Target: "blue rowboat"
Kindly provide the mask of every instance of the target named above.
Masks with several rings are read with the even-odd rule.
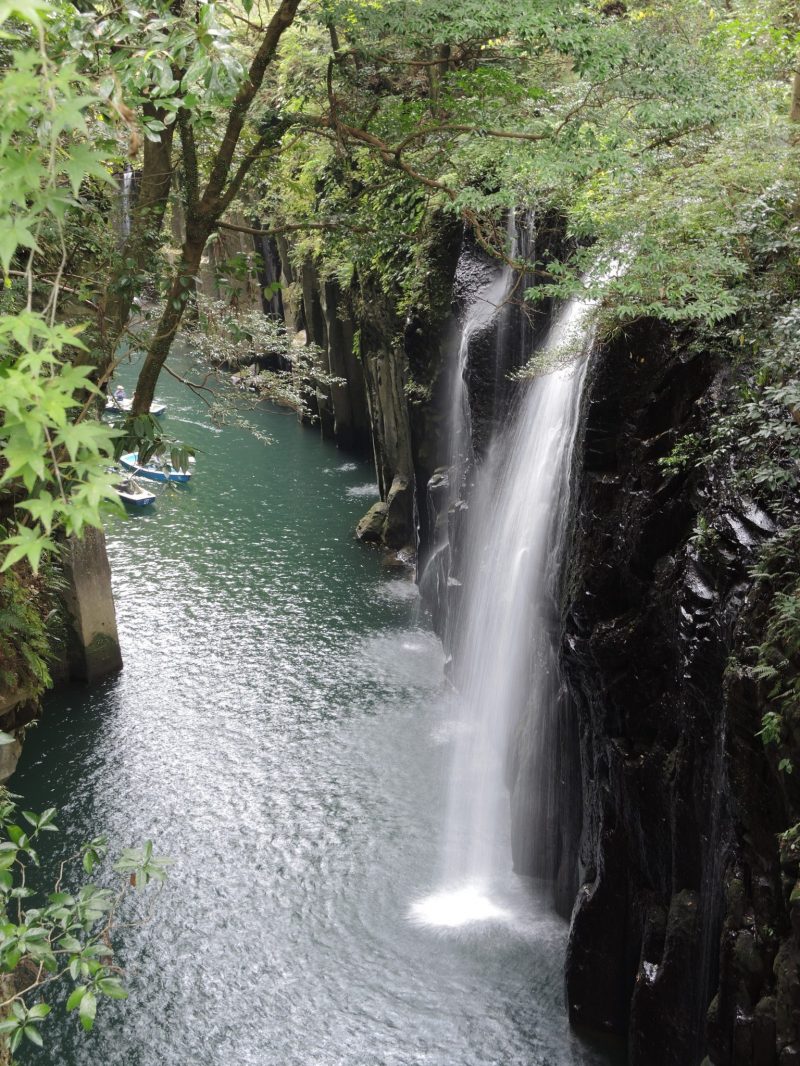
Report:
[[[131,471],[138,476],[161,482],[185,483],[189,481],[192,475],[191,470],[180,471],[174,468],[170,463],[151,459],[146,465],[139,464],[136,452],[121,456],[119,460],[122,466]]]
[[[135,507],[139,507],[148,506],[155,502],[157,496],[152,492],[145,489],[136,481],[134,477],[130,476],[119,481],[114,487],[117,494],[125,504]]]

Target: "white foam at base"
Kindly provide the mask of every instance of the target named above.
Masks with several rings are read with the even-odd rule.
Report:
[[[476,885],[468,885],[460,889],[447,890],[433,894],[418,901],[411,906],[408,917],[418,925],[448,928],[458,928],[476,922],[507,920],[511,918],[510,912],[494,904],[481,887]]]

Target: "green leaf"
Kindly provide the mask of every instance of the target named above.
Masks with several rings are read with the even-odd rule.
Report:
[[[102,155],[88,145],[80,143],[73,143],[69,147],[66,159],[60,165],[68,177],[74,195],[78,195],[81,185],[86,178],[95,177],[111,185],[115,185],[114,179],[105,167]]]
[[[127,991],[119,980],[115,978],[104,978],[98,981],[98,987],[103,993],[111,998],[118,999],[125,999],[129,996]]]
[[[33,1044],[39,1047],[43,1047],[43,1040],[37,1028],[31,1025],[26,1025],[23,1029],[24,1036]]]
[[[92,1029],[96,1015],[97,1005],[97,1001],[95,995],[91,991],[87,990],[80,1000],[79,1007],[79,1015],[82,1026],[87,1032]]]
[[[66,1011],[71,1011],[80,1005],[87,991],[87,987],[84,985],[78,985],[73,991],[67,1000],[66,1007]]]
[[[36,528],[20,527],[18,533],[5,539],[0,545],[12,545],[0,567],[0,572],[4,572],[16,563],[26,559],[34,572],[38,572],[42,554],[54,552],[56,548],[55,542],[48,537],[40,534]]]
[[[42,0],[0,0],[0,25],[13,16],[35,25],[39,24],[42,16],[49,10],[49,5]]]
[[[10,845],[14,850],[0,850],[0,871],[9,871],[16,861],[17,857],[17,849],[14,845]]]
[[[19,248],[32,249],[36,247],[36,241],[32,229],[34,222],[32,218],[25,221],[19,218],[6,219],[0,227],[0,265],[6,273],[10,270],[12,260]]]

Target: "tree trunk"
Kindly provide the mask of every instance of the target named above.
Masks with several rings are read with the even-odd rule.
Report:
[[[138,377],[132,408],[132,415],[147,413],[151,405],[160,372],[167,358],[183,317],[184,312],[193,299],[195,288],[195,281],[200,265],[204,248],[211,230],[190,222],[187,226],[187,236],[182,251],[181,259],[169,290],[163,311]]]
[[[794,130],[792,139],[794,143],[800,142],[800,70],[799,68],[794,77],[791,107],[790,116],[790,120],[799,126]]]
[[[255,160],[280,132],[280,128],[265,130],[236,167],[235,158],[245,122],[284,33],[294,20],[301,0],[281,0],[273,14],[250,66],[247,77],[240,87],[230,109],[222,138],[211,165],[208,181],[201,195],[198,189],[187,186],[186,236],[179,265],[172,281],[165,306],[138,378],[132,409],[134,415],[146,413],[150,408],[158,378],[179,328],[185,310],[195,292],[195,282],[206,242],[240,188]],[[195,148],[188,115],[183,115],[182,141],[190,156]],[[187,174],[191,186],[196,183],[197,168],[190,158]]]

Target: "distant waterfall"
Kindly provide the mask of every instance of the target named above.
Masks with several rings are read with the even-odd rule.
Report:
[[[122,175],[122,182],[120,192],[120,231],[123,239],[127,238],[130,234],[131,228],[131,212],[134,172],[132,167],[126,163]]]
[[[585,361],[573,362],[536,379],[525,386],[505,430],[497,431],[470,497],[460,571],[464,591],[450,630],[457,715],[447,816],[441,892],[415,904],[411,915],[419,921],[454,926],[507,915],[501,903],[511,870],[509,793],[506,786],[510,746],[522,714],[535,720],[525,734],[534,750],[525,753],[526,772],[532,773],[534,802],[529,813],[533,854],[527,865],[543,878],[554,877],[558,866],[558,813],[553,783],[558,776],[559,628],[558,594],[569,509],[570,469]],[[575,299],[564,305],[539,350],[545,358],[563,350],[584,352],[589,342],[588,303]]]

